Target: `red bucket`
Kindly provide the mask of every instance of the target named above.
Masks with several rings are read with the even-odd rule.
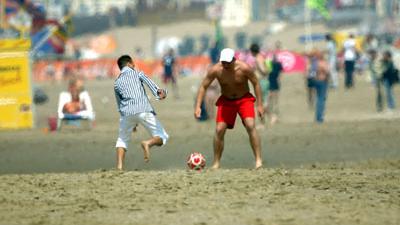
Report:
[[[48,117],[48,123],[50,132],[51,131],[56,131],[57,129],[57,118],[55,117]]]

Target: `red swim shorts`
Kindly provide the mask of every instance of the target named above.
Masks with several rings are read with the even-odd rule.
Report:
[[[250,93],[246,93],[243,97],[236,99],[230,99],[223,96],[220,96],[216,103],[218,109],[217,111],[216,122],[223,122],[227,124],[229,129],[233,129],[238,112],[243,122],[246,117],[255,118],[255,112],[254,107],[255,97]]]

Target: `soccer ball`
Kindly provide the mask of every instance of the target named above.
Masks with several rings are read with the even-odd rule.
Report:
[[[206,163],[206,159],[205,158],[201,153],[195,152],[190,154],[187,160],[187,164],[190,169],[195,170],[201,170],[205,167]]]

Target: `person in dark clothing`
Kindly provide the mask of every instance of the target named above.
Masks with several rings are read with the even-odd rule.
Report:
[[[164,70],[163,77],[163,81],[166,86],[170,81],[172,84],[172,91],[174,95],[174,97],[178,99],[179,98],[179,94],[176,76],[176,60],[173,49],[170,49],[166,55],[162,58],[162,62]]]
[[[306,84],[307,98],[307,102],[310,109],[314,109],[315,101],[315,94],[316,96],[315,89],[315,81],[314,83],[317,73],[318,64],[318,60],[316,57],[316,53],[315,55],[316,50],[314,50],[310,53],[306,53],[306,54],[308,61],[308,66],[306,76]]]
[[[399,82],[398,71],[395,67],[392,59],[392,55],[390,51],[386,51],[383,53],[382,66],[382,81],[386,92],[387,104],[389,110],[394,110],[395,108],[395,100],[393,92],[393,85],[398,82]]]
[[[281,62],[279,62],[276,56],[277,55],[274,55],[271,64],[272,64],[270,73],[268,74],[269,88],[267,106],[267,110],[266,110],[269,120],[269,122],[271,126],[275,124],[278,120],[279,107],[278,106],[278,101],[280,86],[280,75],[283,69]]]

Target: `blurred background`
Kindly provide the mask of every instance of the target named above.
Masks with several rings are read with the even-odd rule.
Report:
[[[77,171],[111,167],[114,163],[114,145],[118,132],[118,113],[112,84],[120,72],[115,62],[121,54],[131,54],[137,68],[143,71],[162,88],[168,88],[170,95],[165,101],[151,101],[171,138],[166,151],[157,151],[153,158],[155,163],[146,167],[141,157],[131,157],[128,169],[147,168],[177,168],[191,151],[199,151],[211,157],[215,109],[215,100],[219,96],[218,87],[209,88],[204,103],[207,114],[198,121],[193,118],[193,105],[197,89],[208,68],[218,60],[220,50],[225,47],[234,48],[238,58],[254,66],[255,56],[250,53],[250,45],[257,44],[268,68],[272,54],[283,67],[280,79],[279,121],[273,129],[267,126],[265,132],[259,129],[268,166],[278,166],[282,164],[296,166],[303,163],[374,159],[399,157],[398,137],[400,112],[395,106],[400,100],[398,81],[382,82],[383,71],[372,71],[376,67],[394,64],[400,69],[400,0],[112,0],[0,0],[0,173],[19,172]],[[252,162],[248,141],[244,128],[237,122],[237,128],[227,135],[227,151],[225,159],[228,167],[248,167]],[[308,82],[313,72],[313,53],[317,50],[324,54],[323,60],[334,60],[331,69],[337,70],[336,84],[326,78],[323,92],[311,87]],[[89,126],[83,125],[86,120],[78,121],[65,119],[64,111],[75,110],[71,95],[79,90],[79,107],[86,112],[81,119],[89,119]],[[346,42],[350,44],[353,57],[351,77],[355,83],[347,83],[346,61],[344,47]],[[176,83],[167,82],[165,76],[171,57],[173,58]],[[133,149],[147,133],[141,129],[132,136]],[[326,114],[326,121],[315,118],[318,113]],[[370,51],[376,51],[379,57],[374,61]],[[389,51],[392,56],[383,61],[382,56]],[[333,42],[326,39],[328,33],[332,36]],[[355,39],[349,40],[351,34]]]
[[[163,45],[172,45],[180,56],[204,54],[215,39],[215,31],[211,23],[219,23],[224,30],[223,34],[224,44],[233,48],[240,49],[247,48],[249,43],[257,42],[267,47],[271,41],[270,36],[286,30],[304,26],[305,21],[323,26],[327,30],[351,30],[359,35],[374,34],[385,39],[381,41],[394,42],[395,36],[399,31],[398,21],[399,15],[399,0],[322,0],[309,1],[323,4],[323,8],[308,6],[305,0],[191,0],[118,0],[114,1],[100,0],[73,0],[69,1],[57,0],[1,0],[1,39],[7,39],[26,38],[31,40],[34,59],[93,59],[117,56],[128,51],[136,51],[142,58],[150,59],[162,55]],[[288,48],[301,49],[300,45],[285,43]]]
[[[300,55],[314,48],[325,48],[325,33],[332,33],[338,46],[337,50],[339,59],[342,43],[350,33],[357,36],[357,49],[363,51],[365,37],[372,34],[380,49],[390,49],[393,53],[395,62],[398,66],[400,42],[400,0],[233,0],[68,0],[0,0],[0,26],[1,76],[0,90],[2,95],[0,105],[3,111],[0,127],[33,126],[32,119],[29,97],[13,98],[16,96],[29,95],[31,88],[40,98],[36,102],[45,102],[46,94],[34,88],[35,84],[50,82],[57,85],[73,77],[79,77],[87,82],[92,80],[113,79],[118,75],[119,71],[115,63],[116,58],[122,54],[129,54],[133,56],[138,67],[150,76],[160,76],[162,69],[161,58],[171,48],[179,59],[179,76],[204,75],[205,71],[210,63],[210,49],[228,47],[234,48],[240,53],[245,53],[251,44],[256,43],[260,45],[262,51],[267,52],[277,48],[277,43],[291,54],[280,57],[283,62],[286,73],[306,73],[307,62]],[[10,122],[12,115],[5,117],[6,113],[15,115],[22,113],[19,120],[23,125]],[[9,87],[9,84],[21,82],[21,86]]]

